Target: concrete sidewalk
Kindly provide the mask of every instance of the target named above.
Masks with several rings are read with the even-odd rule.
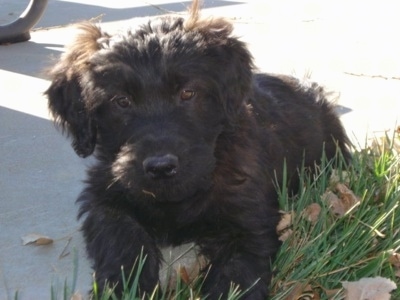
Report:
[[[42,94],[49,84],[43,72],[60,54],[65,43],[70,42],[76,32],[68,23],[101,17],[104,28],[111,31],[144,22],[149,17],[172,12],[183,14],[190,1],[132,0],[106,1],[100,6],[99,1],[81,0],[62,1],[52,0],[49,4],[44,16],[32,33],[32,39],[24,43],[0,46],[0,295],[0,299],[13,299],[16,290],[20,299],[50,299],[50,285],[62,287],[65,279],[72,282],[75,252],[79,262],[77,289],[84,294],[90,289],[91,270],[86,257],[76,218],[77,209],[74,202],[82,187],[85,165],[91,161],[79,159],[70,147],[69,142],[60,135],[49,120],[46,100]],[[398,16],[400,5],[399,1],[348,1],[340,0],[332,2],[313,0],[205,0],[204,15],[223,16],[232,19],[236,26],[235,33],[247,42],[260,69],[265,72],[295,74],[301,76],[311,72],[312,79],[321,83],[329,89],[338,93],[341,117],[350,136],[363,145],[367,133],[393,129],[400,116],[400,44],[397,40],[400,23]],[[22,245],[21,237],[34,232],[48,236],[56,240],[49,246]],[[6,0],[4,7],[10,12],[0,16],[0,20],[11,18],[9,14],[20,9],[12,0]]]

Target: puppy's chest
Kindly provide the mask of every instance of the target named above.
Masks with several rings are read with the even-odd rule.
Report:
[[[204,232],[209,232],[211,228],[215,227],[215,217],[213,217],[211,213],[207,214],[201,214],[193,209],[186,210],[171,206],[166,209],[164,204],[162,207],[154,207],[145,213],[143,210],[138,210],[134,212],[137,219],[153,238],[155,238],[160,245],[176,245],[187,242],[192,242],[198,239]]]

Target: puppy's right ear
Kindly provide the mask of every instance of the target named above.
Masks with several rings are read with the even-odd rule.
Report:
[[[93,153],[96,144],[97,126],[92,118],[84,97],[82,93],[82,79],[88,70],[89,64],[89,60],[93,54],[101,48],[105,41],[109,39],[109,35],[105,34],[96,26],[89,23],[84,23],[79,26],[82,32],[71,46],[67,47],[66,51],[54,68],[50,71],[51,83],[45,94],[48,98],[48,106],[50,111],[54,118],[54,122],[60,126],[63,132],[72,137],[72,146],[77,154],[82,157],[86,157]]]
[[[61,127],[63,133],[65,133],[72,138],[72,147],[79,156],[86,157],[93,153],[96,143],[96,136],[97,132],[96,125],[92,120],[85,106],[84,100],[82,98],[82,91],[80,86],[78,77],[76,76],[69,78],[60,73],[58,76],[54,77],[50,86],[45,93],[48,98],[48,103],[49,109],[54,118],[54,122]]]

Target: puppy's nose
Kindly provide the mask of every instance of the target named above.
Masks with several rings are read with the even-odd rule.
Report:
[[[153,156],[146,158],[143,162],[143,168],[146,174],[153,179],[163,179],[172,177],[176,175],[178,171],[179,166],[179,162],[178,157],[172,154],[167,154],[162,156]]]

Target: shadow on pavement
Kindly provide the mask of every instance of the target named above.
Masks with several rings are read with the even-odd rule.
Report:
[[[0,69],[12,72],[26,75],[42,79],[46,79],[46,70],[54,64],[61,53],[62,53],[64,45],[54,44],[36,43],[32,41],[28,41],[26,42],[0,46],[1,55],[0,60]]]
[[[90,269],[86,260],[82,239],[79,232],[79,224],[76,219],[77,209],[74,202],[82,187],[81,182],[84,178],[84,164],[73,152],[69,144],[55,129],[50,121],[6,108],[0,106],[0,167],[1,171],[0,184],[0,294],[0,299],[12,299],[16,290],[23,299],[50,299],[50,286],[54,281],[64,282],[65,278],[71,279],[74,266],[73,260],[75,248],[79,259],[79,290],[84,291],[90,288]],[[53,244],[45,246],[22,245],[21,237],[32,233],[36,233],[48,236],[55,240]]]
[[[170,13],[175,13],[187,11],[188,7],[191,5],[191,1],[176,2],[169,3],[140,6],[133,4],[138,1],[131,1],[133,7],[113,8],[96,5],[92,5],[63,1],[50,1],[41,20],[36,26],[36,28],[45,27],[59,26],[99,17],[104,22],[119,21],[138,17],[155,16]],[[212,1],[204,1],[203,8],[209,8],[241,4],[241,2],[236,2],[224,0],[216,0]]]

